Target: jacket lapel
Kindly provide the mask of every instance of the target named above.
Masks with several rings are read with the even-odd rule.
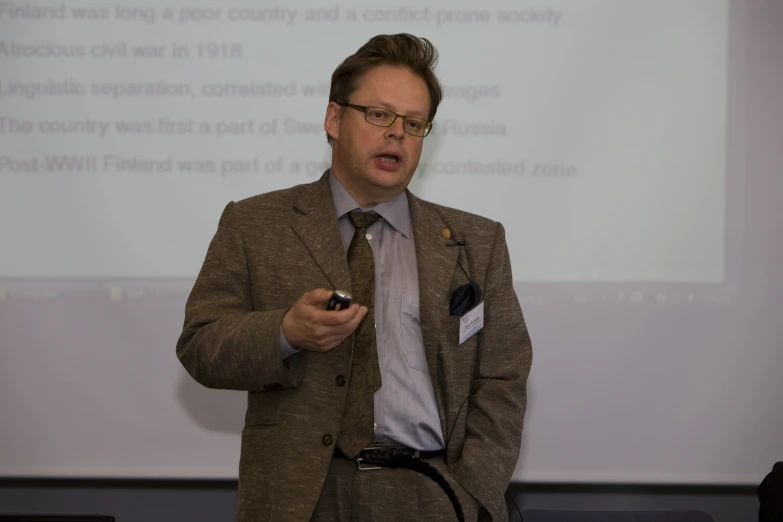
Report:
[[[409,205],[411,213],[418,271],[421,327],[429,370],[434,384],[437,383],[437,350],[442,316],[448,312],[448,298],[454,271],[457,265],[460,248],[452,241],[445,240],[442,235],[444,229],[448,227],[434,207],[408,193]],[[439,387],[435,385],[436,394]]]
[[[320,180],[307,186],[295,202],[295,208],[302,214],[299,220],[292,225],[293,229],[305,245],[317,264],[329,280],[334,289],[351,290],[350,275],[345,252],[337,224],[333,200],[329,184],[327,171]]]

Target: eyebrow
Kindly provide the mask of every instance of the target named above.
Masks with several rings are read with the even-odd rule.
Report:
[[[416,117],[427,120],[427,115],[420,111],[414,110],[404,116],[409,116]],[[377,106],[380,106],[386,108],[395,112],[398,110],[392,108],[394,105],[381,101],[379,101]]]

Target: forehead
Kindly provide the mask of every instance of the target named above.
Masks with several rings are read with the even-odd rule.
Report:
[[[410,114],[417,113],[425,118],[428,114],[430,103],[429,92],[425,81],[408,68],[384,65],[375,67],[366,72],[357,82],[357,89],[351,97],[353,103],[364,104],[378,104],[399,113]]]

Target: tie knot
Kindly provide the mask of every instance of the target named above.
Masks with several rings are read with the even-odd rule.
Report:
[[[364,212],[357,210],[349,212],[349,216],[353,224],[356,229],[365,229],[377,221],[381,217],[379,214],[371,212]]]

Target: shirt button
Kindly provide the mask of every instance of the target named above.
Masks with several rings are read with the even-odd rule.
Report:
[[[371,240],[373,236],[371,234],[367,233],[365,237],[369,241]]]
[[[328,446],[330,446],[332,444],[333,440],[332,436],[330,434],[326,434],[322,437],[322,441],[323,445]]]
[[[377,423],[374,422],[373,425],[373,430],[375,431],[377,427]]]
[[[343,375],[338,375],[336,378],[336,383],[338,387],[340,387],[344,386],[345,382],[345,379]]]

